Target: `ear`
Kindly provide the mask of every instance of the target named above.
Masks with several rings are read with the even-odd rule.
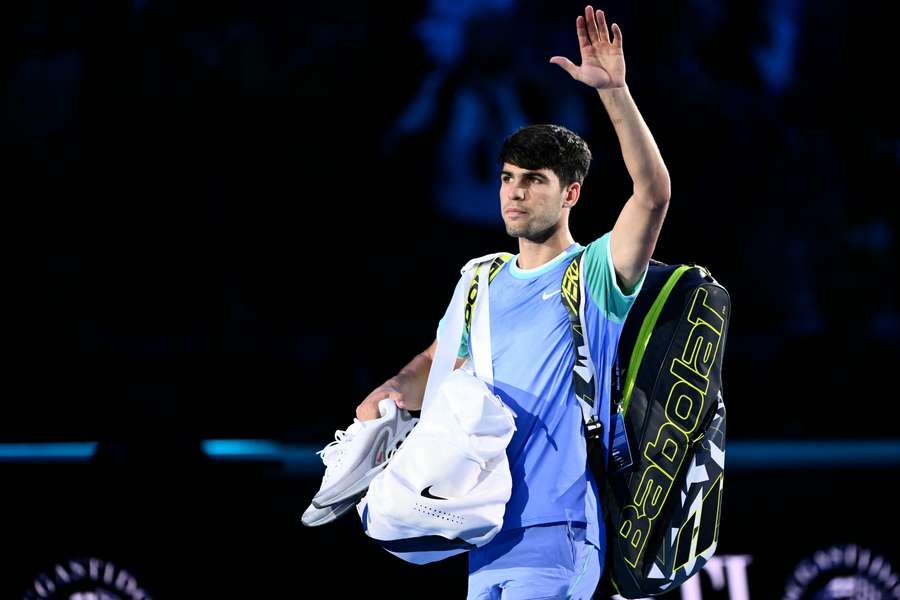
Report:
[[[571,208],[575,206],[580,196],[581,183],[574,182],[569,185],[565,191],[565,195],[563,199],[563,208]]]

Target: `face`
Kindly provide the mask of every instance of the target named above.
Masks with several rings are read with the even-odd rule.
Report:
[[[526,239],[540,243],[549,238],[559,226],[563,207],[571,200],[569,190],[578,183],[561,188],[559,179],[552,170],[545,168],[535,170],[523,169],[510,163],[504,163],[501,171],[500,202],[502,215],[508,234],[513,237]]]

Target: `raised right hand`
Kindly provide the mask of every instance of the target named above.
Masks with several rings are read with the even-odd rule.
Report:
[[[582,63],[579,67],[565,57],[555,56],[551,58],[550,62],[559,66],[568,72],[573,78],[599,90],[625,87],[625,64],[622,43],[622,31],[616,23],[612,25],[612,39],[607,26],[603,10],[595,10],[590,6],[585,6],[585,16],[576,17],[576,29],[579,42]]]

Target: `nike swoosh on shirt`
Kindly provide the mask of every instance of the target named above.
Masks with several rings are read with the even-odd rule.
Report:
[[[542,300],[546,300],[557,294],[558,294],[562,291],[561,290],[557,290],[549,293],[546,293],[546,292],[542,294]]]
[[[430,489],[434,486],[429,485],[421,491],[421,495],[426,498],[442,500],[446,500],[446,498],[443,498],[435,496],[430,493]]]

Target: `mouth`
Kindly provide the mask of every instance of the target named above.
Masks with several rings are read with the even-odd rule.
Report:
[[[527,214],[527,212],[522,210],[514,209],[508,209],[504,211],[504,215],[511,217],[523,216]]]

